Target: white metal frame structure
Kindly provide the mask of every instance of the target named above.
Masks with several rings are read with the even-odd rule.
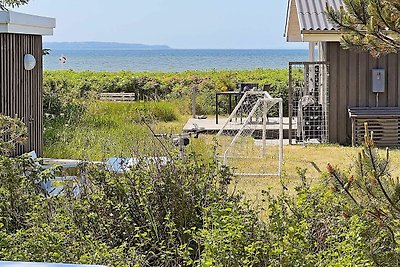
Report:
[[[273,128],[274,131],[279,130],[279,136],[276,143],[278,147],[278,155],[274,155],[274,158],[278,160],[276,172],[271,172],[265,173],[261,171],[241,172],[241,169],[235,169],[234,174],[238,176],[281,176],[283,161],[283,100],[280,98],[272,98],[267,92],[261,91],[248,91],[243,96],[221,129],[217,134],[217,140],[223,136],[230,136],[231,140],[228,143],[227,147],[223,148],[221,155],[217,155],[215,156],[222,161],[222,165],[229,166],[231,159],[250,159],[259,160],[266,159],[267,152],[269,146],[268,141],[267,132],[272,130],[269,126],[269,119],[268,115],[271,110],[278,105],[278,112],[279,116],[275,122],[279,124],[279,128]],[[243,135],[245,131],[248,136],[253,136],[255,131],[262,132],[261,139],[261,151],[260,155],[242,156],[232,155],[231,151],[237,144],[239,138]],[[242,107],[244,106],[249,98],[253,99],[253,103],[255,103],[248,112],[243,113]],[[253,121],[256,114],[260,114],[261,111],[261,120]],[[238,123],[232,123],[237,120],[240,114],[240,122]],[[241,119],[242,115],[246,116],[244,121]]]
[[[317,61],[315,62],[289,62],[289,90],[288,94],[289,106],[289,143],[292,144],[294,137],[297,144],[301,143],[305,144],[310,143],[329,143],[329,63],[324,61]],[[296,122],[297,126],[294,130],[293,124]]]

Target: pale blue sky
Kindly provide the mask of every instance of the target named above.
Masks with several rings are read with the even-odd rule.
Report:
[[[306,48],[305,44],[288,44],[283,37],[286,13],[287,0],[116,0],[112,1],[106,0],[31,0],[28,5],[15,10],[21,12],[53,17],[57,18],[57,26],[54,36],[46,37],[45,41],[101,41],[152,44],[164,44],[176,48],[205,48],[223,49],[227,48],[238,49],[275,49]]]

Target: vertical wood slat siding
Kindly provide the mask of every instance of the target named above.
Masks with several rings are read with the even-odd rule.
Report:
[[[332,112],[332,110],[337,110],[338,108],[336,99],[338,99],[338,90],[332,90],[332,88],[338,88],[339,84],[337,79],[335,78],[339,76],[338,70],[339,72],[338,56],[338,52],[337,47],[331,46],[327,46],[327,57],[328,55],[327,61],[330,62],[330,75],[329,82],[330,80],[329,88],[330,92],[329,93],[330,98],[329,113],[329,137],[330,141],[333,140],[338,140],[338,136],[337,132],[338,126],[337,121],[338,123],[338,116],[337,112]]]
[[[358,106],[359,100],[359,90],[357,90],[359,87],[359,83],[357,78],[360,70],[359,69],[360,66],[357,63],[355,68],[349,68],[349,77],[348,84],[349,82],[348,93],[348,101],[347,105],[350,106]],[[350,57],[349,62],[359,62],[360,58],[359,59],[359,54],[350,53]],[[346,130],[344,127],[343,128]]]
[[[39,156],[43,156],[43,110],[42,81],[43,77],[42,62],[42,37],[34,35],[0,33],[0,46],[1,44],[0,54],[0,113],[11,117],[18,116],[25,123],[28,128],[28,140],[27,144],[17,149],[16,154],[35,150]],[[36,65],[34,69],[29,72],[24,69],[24,54],[32,54],[36,59]]]
[[[398,72],[397,55],[392,54],[388,56],[388,62],[387,69],[388,73],[396,73]],[[395,107],[397,102],[397,100],[398,90],[388,90],[388,101],[387,106],[391,107]],[[388,88],[398,88],[397,79],[397,75],[390,75],[386,78],[388,78]]]
[[[376,107],[376,96],[372,91],[372,69],[377,68],[385,69],[386,75],[386,88],[384,93],[379,93],[379,107],[400,107],[400,55],[389,55],[376,59],[370,56],[366,53],[358,53],[342,49],[339,43],[335,42],[330,42],[326,44],[327,49],[326,58],[330,65],[330,82],[329,86],[330,94],[330,113],[329,130],[330,142],[335,143],[347,144],[351,143],[351,123],[348,114],[348,107]]]
[[[393,91],[391,90],[386,90],[387,93],[382,95],[382,97],[379,96],[379,106],[386,107],[388,107],[388,105],[389,91]],[[390,73],[390,71],[388,68],[388,56],[384,57],[382,57],[377,61],[379,62],[378,65],[385,69],[386,72]],[[391,87],[388,87],[388,77],[393,76],[391,75],[387,75],[386,78],[385,83],[386,81],[386,88],[390,89],[389,88]]]
[[[345,51],[339,50],[339,63],[340,61],[339,68],[339,76],[343,78],[338,80],[339,84],[339,98],[338,106],[339,108],[337,112],[339,120],[347,115],[347,110],[339,107],[344,106],[348,106],[348,102],[349,80],[349,54],[347,50]],[[342,124],[338,121],[339,126],[337,130],[338,134],[338,143],[346,143],[346,128],[341,126]]]

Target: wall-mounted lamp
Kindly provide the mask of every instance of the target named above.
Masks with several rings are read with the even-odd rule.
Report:
[[[36,64],[36,60],[34,56],[30,54],[25,54],[24,57],[24,69],[28,71],[29,71],[35,68]]]

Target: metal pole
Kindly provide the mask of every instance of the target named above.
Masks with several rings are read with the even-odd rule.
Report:
[[[268,98],[264,97],[263,106],[263,117],[262,115],[263,124],[262,141],[263,139],[262,148],[262,153],[263,159],[266,155],[266,138],[267,120],[267,99]]]
[[[219,111],[218,108],[219,110],[218,105],[219,107],[218,100],[218,91],[216,94],[216,124],[218,124],[218,115]]]
[[[356,145],[356,134],[355,125],[356,121],[355,123],[355,118],[351,118],[352,126],[352,147],[355,147]]]
[[[244,130],[244,129],[249,122],[250,122],[251,118],[254,114],[256,110],[260,104],[261,100],[259,99],[258,99],[255,105],[252,109],[249,115],[246,119],[246,120],[239,130],[230,144],[224,153],[224,161],[223,163],[226,167],[227,165],[228,153],[236,142],[237,140]]]
[[[282,173],[283,157],[283,135],[283,101],[284,100],[280,99],[279,104],[279,118],[280,122],[279,131],[279,165],[278,174],[280,177]]]
[[[232,94],[229,94],[229,114],[233,113],[232,112]]]
[[[233,117],[236,116],[237,112],[243,103],[249,93],[250,92],[246,92],[242,97],[241,99],[233,111],[230,115],[228,119],[224,124],[223,126],[217,134],[217,136],[221,135],[224,129],[228,124],[231,120],[232,122]],[[218,121],[218,115],[217,118],[217,123]],[[217,110],[218,112],[218,107]],[[217,98],[218,100],[218,97]]]

